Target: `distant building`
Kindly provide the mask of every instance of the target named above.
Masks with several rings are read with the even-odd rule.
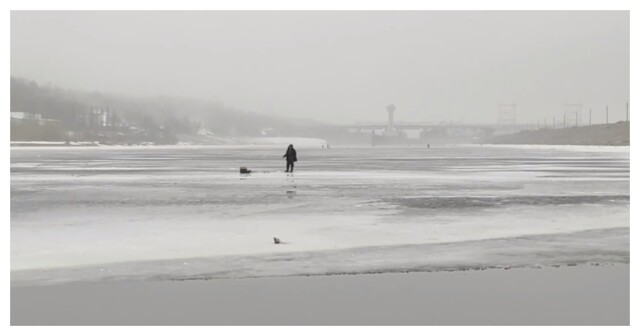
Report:
[[[98,108],[93,108],[92,110],[78,115],[78,122],[83,126],[89,128],[103,128],[107,127],[120,126],[115,115],[112,111],[108,109]]]
[[[41,114],[28,112],[11,112],[11,118],[13,119],[26,120],[40,120],[41,118]]]
[[[213,131],[212,133],[208,128],[206,128],[204,123],[202,122],[192,122],[198,124],[198,129],[196,133],[199,135],[213,135]]]
[[[50,119],[43,119],[41,114],[37,113],[27,112],[10,112],[11,118],[11,122],[19,125],[22,124],[45,125],[50,124],[58,124],[60,120]]]

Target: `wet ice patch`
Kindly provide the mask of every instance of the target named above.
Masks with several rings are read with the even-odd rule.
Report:
[[[560,205],[593,204],[606,204],[610,202],[621,203],[628,203],[630,198],[628,195],[591,195],[559,196],[543,195],[541,196],[516,196],[494,197],[412,197],[384,199],[386,202],[400,205],[404,207],[422,209],[448,209],[453,210],[471,208],[486,208],[516,206],[537,206]]]

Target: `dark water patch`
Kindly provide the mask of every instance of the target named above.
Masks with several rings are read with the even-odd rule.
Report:
[[[409,208],[426,209],[453,209],[476,208],[487,208],[505,206],[535,206],[558,205],[595,204],[617,202],[629,202],[631,196],[625,195],[592,195],[570,196],[546,196],[516,196],[494,197],[423,197],[401,198],[394,198],[384,199],[385,202],[402,206]]]

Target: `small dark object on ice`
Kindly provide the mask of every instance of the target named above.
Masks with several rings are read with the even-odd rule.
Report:
[[[281,242],[279,238],[275,237],[273,237],[274,240],[274,244],[280,244]]]
[[[250,174],[251,172],[251,170],[250,170],[245,167],[240,167],[240,174]]]

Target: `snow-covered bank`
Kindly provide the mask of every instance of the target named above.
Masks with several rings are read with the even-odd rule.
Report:
[[[629,264],[629,228],[591,230],[557,234],[527,235],[502,238],[456,241],[437,243],[407,244],[380,246],[363,246],[351,248],[303,249],[288,249],[273,245],[269,253],[244,252],[238,255],[224,255],[195,258],[175,258],[163,260],[151,260],[62,268],[42,269],[12,272],[12,284],[21,286],[30,285],[47,285],[75,281],[91,282],[100,281],[129,280],[143,281],[158,280],[204,280],[286,276],[314,276],[354,274],[455,271],[496,269],[556,267],[582,265],[597,265],[610,263]],[[292,240],[286,240],[283,245],[301,244]]]
[[[197,136],[181,136],[179,144],[182,145],[215,145],[238,146],[286,146],[290,144],[293,144],[298,147],[321,147],[322,145],[326,145],[326,140],[317,138],[297,137],[235,137],[225,136],[203,135]]]
[[[61,141],[11,141],[9,146],[16,147],[48,147],[67,146],[65,147],[72,146],[99,146],[100,144],[94,141],[77,142],[75,141],[71,142]]]
[[[76,142],[54,141],[10,141],[11,149],[37,148],[50,147],[54,148],[77,147],[125,148],[146,148],[150,147],[159,148],[190,147],[203,147],[240,148],[265,147],[280,147],[292,144],[297,147],[304,148],[320,148],[327,144],[326,140],[316,138],[294,137],[207,137],[195,139],[184,139],[173,145],[158,145],[153,143],[127,144],[106,144],[98,142]]]
[[[525,130],[517,133],[495,136],[487,140],[486,143],[501,144],[537,144],[560,145],[590,145],[629,146],[630,142],[630,123],[621,121],[613,124],[602,124],[589,126],[553,128],[542,128],[534,130]]]
[[[285,146],[289,144],[293,144],[297,147],[313,147],[317,148],[323,146],[321,145],[326,145],[326,141],[322,139],[313,138],[291,137],[262,137],[260,138],[239,138],[239,140],[242,144],[259,145],[280,145]]]

